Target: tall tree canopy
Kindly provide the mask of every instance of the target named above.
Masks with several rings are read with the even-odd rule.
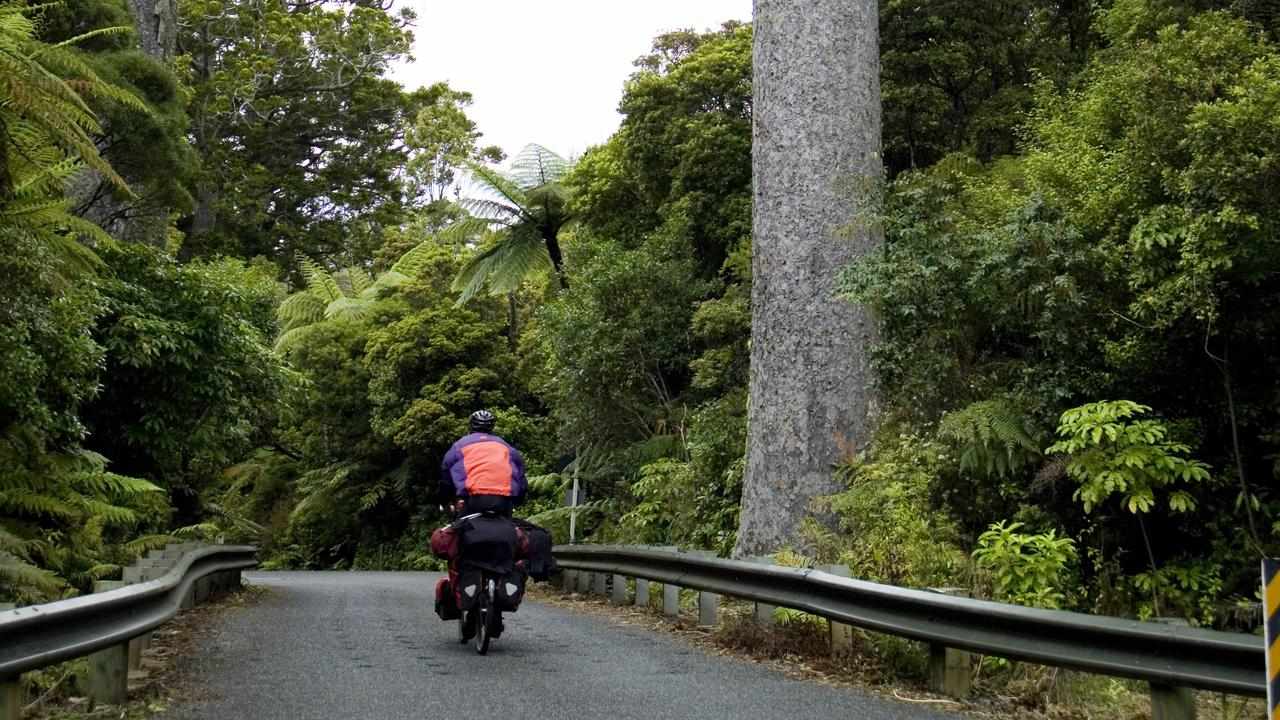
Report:
[[[410,95],[384,75],[391,64],[408,53],[412,36],[404,25],[413,17],[408,9],[395,16],[377,6],[265,0],[189,0],[181,5],[180,49],[191,57],[191,134],[204,162],[195,212],[187,225],[186,255],[228,253],[244,257],[263,256],[287,265],[297,252],[347,265],[368,261],[402,208],[403,189],[396,176],[407,155],[402,138],[421,106],[433,100],[431,89]]]

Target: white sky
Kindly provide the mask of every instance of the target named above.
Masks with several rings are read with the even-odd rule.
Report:
[[[605,141],[619,125],[618,105],[624,82],[635,69],[631,62],[649,50],[654,37],[669,30],[718,28],[725,20],[750,20],[753,0],[402,0],[416,11],[414,63],[396,68],[392,76],[410,89],[444,80],[456,89],[472,92],[475,100],[468,113],[484,134],[481,143],[499,145],[511,156],[528,143],[537,142],[566,157],[581,154],[587,147]]]

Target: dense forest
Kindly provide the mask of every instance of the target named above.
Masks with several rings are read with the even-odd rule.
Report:
[[[441,457],[479,406],[496,412],[499,433],[525,452],[533,482],[529,514],[567,541],[565,490],[575,479],[586,489],[576,539],[681,545],[732,553],[737,537],[746,455],[752,324],[752,26],[660,35],[623,88],[620,129],[576,159],[533,144],[507,159],[467,116],[471,94],[444,84],[409,90],[388,77],[410,50],[415,17],[373,0],[321,3],[286,0],[65,0],[51,5],[0,0],[0,452],[0,601],[37,602],[77,593],[173,535],[255,541],[273,568],[433,568],[425,538],[442,520],[434,494]],[[880,249],[831,272],[843,300],[874,316],[875,432],[830,470],[841,491],[811,500],[811,518],[783,549],[789,561],[846,563],[856,577],[911,586],[956,586],[1009,602],[1139,617],[1173,616],[1220,628],[1256,623],[1257,558],[1280,551],[1280,84],[1280,4],[1263,0],[1015,0],[998,3],[880,1],[883,182],[855,188],[848,233],[871,227],[885,238]]]

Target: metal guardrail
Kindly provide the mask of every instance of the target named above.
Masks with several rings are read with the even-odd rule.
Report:
[[[723,559],[641,547],[574,545],[553,549],[561,569],[646,579],[804,611],[839,623],[927,642],[931,645],[1145,681],[1164,688],[1195,688],[1251,696],[1265,696],[1264,648],[1261,637],[1174,625],[1025,607],[853,580],[821,571]]]
[[[210,582],[230,577],[238,584],[239,571],[257,566],[256,547],[215,545],[188,550],[173,560],[173,565],[156,578],[115,589],[54,602],[8,610],[0,612],[0,686],[14,685],[19,674],[102,651],[117,650],[127,659],[130,641],[146,634],[174,617],[181,608],[191,606],[209,587]],[[118,662],[107,663],[111,675],[119,675],[118,687],[111,687],[111,694],[120,696],[127,669]],[[0,707],[1,719],[9,708]],[[11,704],[0,700],[0,706]]]

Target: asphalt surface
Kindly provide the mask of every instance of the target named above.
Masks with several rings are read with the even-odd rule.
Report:
[[[888,701],[855,691],[790,679],[761,665],[712,655],[675,637],[528,601],[506,620],[506,631],[483,658],[457,640],[456,624],[439,621],[430,606],[436,574],[394,573],[246,573],[247,582],[271,589],[259,603],[221,616],[198,657],[189,660],[194,696],[173,705],[163,717],[190,720],[378,718],[384,720],[431,718],[540,719],[604,718],[610,720],[828,718],[886,720],[954,717],[926,707]]]

